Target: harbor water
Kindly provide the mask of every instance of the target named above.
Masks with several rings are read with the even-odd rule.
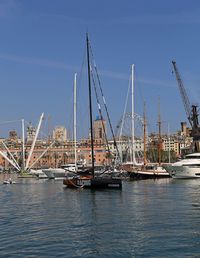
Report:
[[[182,180],[166,179],[123,182],[122,190],[110,190],[68,189],[59,181],[28,179],[16,179],[16,184],[2,185],[6,175],[0,175],[0,257],[28,258],[41,257],[41,258],[54,257],[124,257],[200,257],[200,180]]]

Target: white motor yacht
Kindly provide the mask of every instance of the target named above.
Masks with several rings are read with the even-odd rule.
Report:
[[[61,168],[50,168],[46,169],[42,169],[42,171],[46,174],[49,179],[61,179],[65,178],[66,174],[66,170]]]
[[[34,175],[39,179],[47,179],[48,178],[46,174],[41,170],[43,169],[39,169],[35,170],[36,169],[32,169],[28,172],[32,175]]]
[[[73,163],[67,163],[69,164],[65,164],[61,166],[61,168],[68,172],[76,172],[76,171],[79,167],[77,163],[77,165]]]
[[[174,178],[186,179],[189,178],[200,178],[200,153],[193,153],[185,156],[185,158],[181,159],[182,160],[176,162],[169,166],[166,166],[165,168],[168,173],[169,171],[170,176],[171,176]]]

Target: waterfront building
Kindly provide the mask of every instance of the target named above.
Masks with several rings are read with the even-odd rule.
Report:
[[[106,130],[106,121],[101,119],[97,116],[96,120],[95,120],[93,125],[94,137],[95,140],[102,139],[104,141],[105,141],[106,133],[107,133]]]
[[[32,125],[30,122],[29,125],[27,127],[26,133],[27,137],[26,141],[30,143],[31,141],[32,143],[36,134],[36,128],[33,126]]]
[[[129,160],[130,162],[131,156],[130,158],[132,151],[132,144],[131,137],[123,136],[121,138],[117,138],[116,141],[119,152],[120,155],[123,162],[127,161]],[[142,153],[144,149],[144,142],[142,138],[136,137],[135,138],[134,144],[135,152],[138,153]],[[110,151],[113,155],[114,157],[116,154],[116,149],[114,144],[114,140],[109,140],[108,143]]]
[[[63,143],[67,141],[67,131],[65,127],[61,126],[57,126],[53,131],[53,140],[57,141],[55,142]]]
[[[74,140],[67,140],[67,131],[65,127],[61,126],[57,126],[53,131],[53,139],[38,139],[37,141],[29,164],[33,164],[54,140],[56,140],[54,144],[38,161],[33,168],[50,167],[59,167],[64,164],[74,162]],[[113,139],[108,141],[108,146],[106,146],[104,128],[106,129],[106,122],[98,118],[94,122],[94,154],[95,164],[102,165],[111,164],[116,156],[116,150]],[[181,130],[175,134],[169,135],[163,134],[160,146],[161,150],[168,152],[174,152],[178,158],[182,154],[191,149],[192,143],[192,139],[189,135],[189,130],[186,126],[186,122],[181,123]],[[22,162],[22,143],[20,137],[19,139],[15,130],[10,131],[8,139],[0,139],[0,141],[4,141],[11,152],[20,165]],[[85,164],[91,164],[91,145],[90,138],[84,138],[86,139],[81,139],[76,142],[77,150],[77,160]],[[130,136],[122,136],[121,138],[117,138],[116,141],[122,162],[130,161],[132,153],[132,142]],[[27,158],[31,149],[31,145],[36,134],[36,128],[30,124],[27,128],[27,136],[25,144],[25,156]],[[147,152],[158,151],[159,135],[152,132],[147,138],[146,148]],[[138,156],[142,157],[144,149],[144,145],[143,138],[135,137],[134,146],[135,152],[139,154]],[[0,154],[0,165],[6,168],[11,168],[11,166],[6,159],[4,159]],[[9,154],[2,143],[0,149],[3,152],[9,157]]]
[[[180,141],[176,138],[168,137],[164,138],[163,136],[163,151],[169,152],[167,151],[172,151],[177,155],[175,156],[180,156]]]
[[[17,131],[15,130],[11,130],[13,131],[9,131],[9,139],[14,141],[18,140]]]
[[[185,122],[181,122],[181,128],[180,135],[184,137],[190,137],[191,132],[191,128],[189,128],[187,127],[187,123]]]
[[[69,163],[74,163],[74,142],[70,141],[66,142],[66,141],[62,143],[56,142],[53,147],[48,150],[38,161],[34,166],[34,168],[55,167],[59,167],[64,164]],[[90,142],[87,138],[86,140],[82,140],[77,142],[77,160],[85,164],[90,165],[91,163],[91,151]],[[94,143],[94,152],[95,164],[99,165],[108,164],[109,162],[107,158],[107,152],[103,143],[102,145],[102,141],[97,141],[97,139]],[[34,149],[33,154],[30,160],[30,164],[36,161],[51,143],[52,142],[38,141],[37,142]],[[20,143],[10,144],[9,147],[10,152],[14,155],[18,163],[22,162],[21,161],[22,150],[22,146]],[[12,167],[0,154],[0,164],[5,168],[12,168]],[[31,142],[26,143],[25,150],[26,150],[25,154],[26,158],[27,158],[31,149]],[[1,145],[0,150],[9,156],[6,150]]]

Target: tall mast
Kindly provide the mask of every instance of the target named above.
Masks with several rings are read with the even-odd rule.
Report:
[[[144,142],[144,165],[148,164],[147,163],[146,150],[146,105],[144,102],[144,116],[143,120],[144,120],[143,130],[144,136],[143,134]]]
[[[24,119],[22,119],[21,123],[22,121],[22,170],[26,169],[25,168],[25,132],[24,123]]]
[[[134,127],[134,64],[132,64],[132,77],[131,75],[132,81],[132,89],[131,94],[132,110],[132,117],[131,122],[132,120],[132,161],[134,165],[136,164],[135,157],[135,142]]]
[[[169,145],[168,152],[168,161],[170,164],[171,160],[171,150],[170,137],[170,126],[168,122],[168,147]]]
[[[77,157],[76,146],[77,148],[76,143],[76,83],[77,75],[75,72],[74,79],[74,155],[75,163],[74,161],[75,165],[75,169],[77,172]]]
[[[88,34],[86,34],[87,50],[87,56],[88,72],[88,82],[89,98],[89,106],[90,122],[90,132],[91,130],[90,134],[91,138],[90,137],[91,141],[91,149],[92,165],[92,175],[94,178],[94,150],[93,133],[93,126],[92,109],[92,101],[91,90],[91,86],[90,69],[90,60],[89,47],[89,43]]]
[[[161,123],[160,108],[160,97],[158,100],[158,135],[159,133],[158,138],[158,162],[160,166],[161,163]]]

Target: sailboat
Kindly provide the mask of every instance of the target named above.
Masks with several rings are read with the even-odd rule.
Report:
[[[159,119],[158,123],[159,127],[159,143],[158,147],[159,155],[159,164],[148,164],[146,156],[146,115],[145,108],[144,106],[143,129],[144,148],[143,153],[144,151],[144,156],[143,163],[139,163],[136,161],[135,152],[135,145],[134,124],[134,65],[132,65],[131,73],[132,75],[132,94],[131,92],[132,100],[132,104],[131,102],[132,108],[132,158],[132,167],[128,166],[128,170],[129,174],[130,174],[130,178],[137,179],[144,179],[157,178],[170,177],[168,172],[163,168],[162,168],[160,159],[161,155],[160,156],[161,132],[161,126],[160,113],[159,115]],[[125,171],[127,168],[125,167],[124,167]]]
[[[92,96],[91,81],[91,77],[90,72],[91,74],[90,63],[90,55],[89,46],[90,48],[88,34],[86,34],[87,55],[87,59],[88,79],[88,84],[89,104],[89,108],[90,128],[91,152],[92,166],[91,170],[91,174],[85,175],[80,175],[76,174],[76,175],[70,178],[67,178],[63,180],[63,184],[67,186],[67,187],[80,188],[86,188],[97,189],[102,188],[113,189],[113,188],[117,189],[121,189],[122,187],[122,183],[121,179],[115,178],[110,178],[102,176],[97,176],[95,175],[94,166],[94,144],[93,129],[93,125],[92,104]]]

